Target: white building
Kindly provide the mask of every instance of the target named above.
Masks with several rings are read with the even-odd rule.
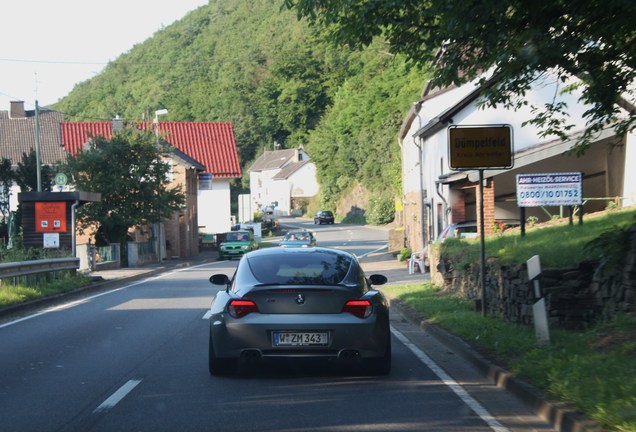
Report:
[[[449,127],[462,126],[492,126],[509,125],[512,129],[513,169],[483,169],[484,232],[492,232],[495,219],[519,219],[521,214],[516,202],[516,174],[582,172],[583,211],[587,213],[605,209],[609,200],[619,197],[624,206],[636,204],[636,138],[633,133],[625,137],[617,137],[610,128],[600,133],[585,154],[581,157],[566,154],[585,129],[583,114],[589,107],[579,103],[580,91],[565,95],[558,92],[565,85],[549,74],[535,82],[525,97],[530,105],[542,106],[555,100],[566,102],[570,117],[567,121],[576,125],[571,132],[571,140],[564,142],[557,137],[542,137],[536,127],[522,124],[534,116],[530,111],[530,106],[518,111],[502,108],[479,108],[480,90],[476,81],[457,87],[427,89],[420,100],[414,104],[403,124],[401,132],[404,219],[407,241],[412,250],[418,250],[436,238],[447,224],[467,220],[479,220],[479,170],[452,170],[449,165]],[[563,210],[559,208],[527,208],[526,217],[531,215],[543,220]],[[608,146],[614,143],[623,144],[618,147]]]
[[[270,151],[265,151],[254,163],[249,169],[250,181],[250,196],[252,209],[257,210],[267,207],[272,208],[276,216],[287,216],[292,214],[299,208],[300,200],[310,198],[316,195],[319,190],[316,174],[316,167],[302,146],[296,149],[289,149]]]

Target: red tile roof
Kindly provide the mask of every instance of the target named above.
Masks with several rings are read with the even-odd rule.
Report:
[[[164,140],[205,166],[205,172],[220,178],[240,178],[242,174],[231,122],[159,122],[160,135]],[[62,122],[62,144],[69,153],[74,154],[81,150],[91,136],[102,136],[110,140],[112,133],[112,122]],[[146,123],[140,125],[143,129],[152,128],[152,124]]]

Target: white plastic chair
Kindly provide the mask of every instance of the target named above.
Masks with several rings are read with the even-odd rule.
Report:
[[[425,273],[426,249],[425,247],[422,251],[412,253],[409,259],[408,264],[409,275],[415,273],[415,268],[417,263],[417,267],[421,273]]]

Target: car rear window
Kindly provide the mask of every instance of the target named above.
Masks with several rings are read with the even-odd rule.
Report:
[[[250,239],[249,234],[244,232],[230,232],[226,234],[226,241],[232,242],[241,241],[249,241]]]
[[[284,240],[309,240],[313,237],[311,233],[305,232],[290,232],[285,236]]]
[[[477,227],[475,226],[467,226],[461,227],[461,226],[456,228],[456,230],[455,237],[464,238],[469,238],[476,237],[478,233],[477,232]]]
[[[261,284],[294,285],[332,285],[342,283],[349,272],[352,262],[350,257],[335,253],[322,252],[320,253],[294,253],[286,254],[282,260],[273,260],[268,256],[251,256],[248,262],[254,276]]]

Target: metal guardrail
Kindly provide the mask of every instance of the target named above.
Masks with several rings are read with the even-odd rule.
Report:
[[[75,257],[71,258],[63,258],[36,260],[5,263],[0,264],[0,279],[5,278],[21,276],[40,273],[44,273],[65,270],[75,270],[79,269],[80,263],[80,259]]]

